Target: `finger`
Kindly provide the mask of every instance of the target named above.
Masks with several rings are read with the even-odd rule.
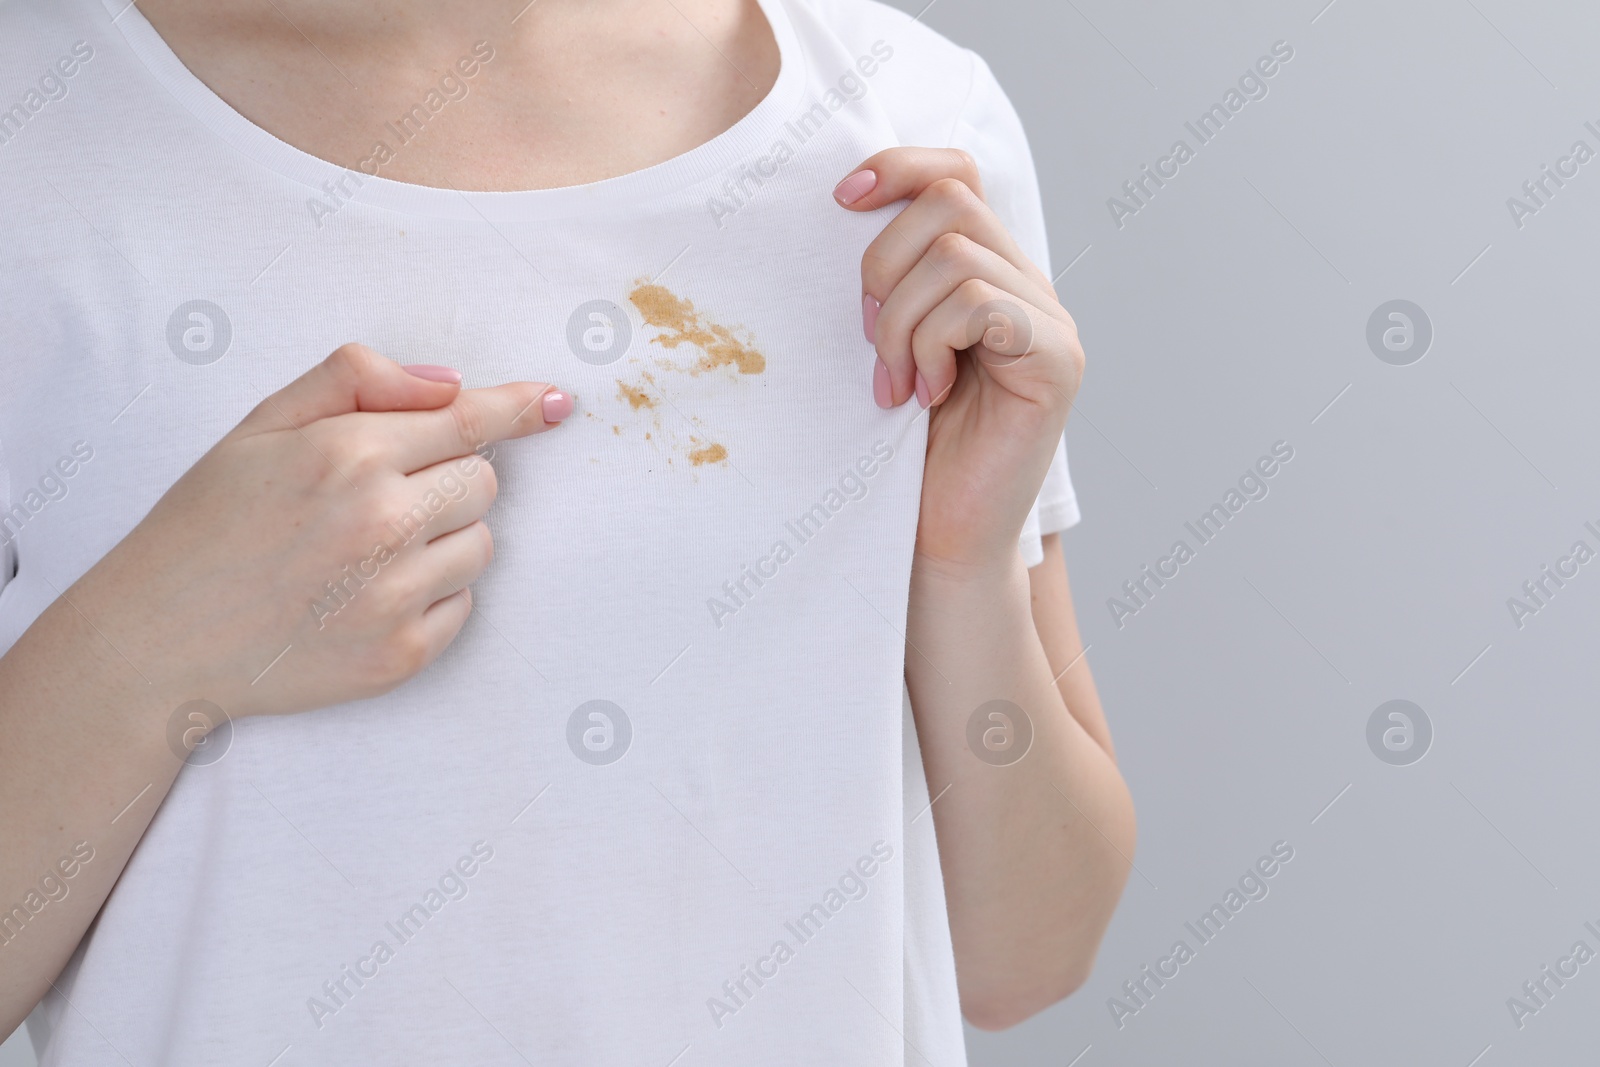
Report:
[[[470,453],[418,471],[406,477],[405,499],[412,501],[406,511],[391,520],[391,525],[406,534],[409,543],[424,544],[477,522],[484,517],[497,495],[498,488],[496,474],[489,462],[478,455]]]
[[[433,662],[455,638],[471,614],[473,605],[471,588],[463,588],[431,605],[418,621],[424,649],[424,665]]]
[[[956,352],[969,349],[990,375],[1016,395],[1049,405],[1072,396],[1083,366],[1075,329],[982,280],[973,279],[963,283],[921,320],[913,332],[912,343],[916,365],[930,367],[954,381],[953,368]],[[942,399],[938,393],[931,394],[934,400]]]
[[[450,405],[428,411],[346,416],[360,423],[360,432],[370,433],[400,471],[407,474],[470,453],[492,443],[540,433],[558,424],[570,415],[574,407],[573,397],[544,383],[516,382],[493,387],[464,390]]]
[[[1000,218],[968,187],[954,178],[941,178],[929,186],[870,243],[862,256],[862,292],[882,303],[916,265],[932,256],[934,267],[941,267],[941,256],[935,254],[938,243],[954,235],[989,250],[1013,266],[1027,279],[1027,291],[1018,294],[1031,301],[1054,300],[1053,290],[1043,272],[1026,256]]]
[[[409,370],[361,344],[345,344],[299,377],[261,402],[236,428],[235,433],[252,433],[303,427],[317,420],[354,412],[383,412],[437,408],[452,402],[460,393],[460,373],[444,367],[418,366]]]
[[[494,552],[492,536],[484,523],[476,522],[438,538],[428,544],[418,556],[415,565],[420,566],[428,576],[424,585],[426,602],[432,605],[477,582],[492,561]]]
[[[953,178],[963,183],[981,199],[983,195],[981,180],[975,159],[964,150],[911,147],[894,147],[872,155],[841,181],[834,191],[835,200],[848,209],[858,211],[873,210],[900,199],[915,197],[940,178]]]
[[[877,351],[889,373],[892,405],[904,402],[915,388],[920,400],[926,400],[925,392],[936,397],[946,392],[954,382],[955,362],[939,360],[928,366],[915,358],[911,342],[913,331],[928,314],[967,281],[978,279],[1035,307],[1043,307],[1046,314],[1067,317],[1051,293],[1043,292],[1019,269],[996,252],[958,233],[947,233],[935,240],[927,253],[913,264],[909,272],[893,287],[878,316],[876,325]],[[915,376],[921,373],[923,386],[915,385]]]

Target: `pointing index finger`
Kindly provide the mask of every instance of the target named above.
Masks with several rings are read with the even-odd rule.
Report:
[[[373,417],[399,470],[406,474],[473,452],[485,444],[529,436],[554,427],[571,414],[575,403],[569,394],[544,383],[516,382],[492,387],[463,390],[456,400],[444,407],[431,411],[388,413]]]

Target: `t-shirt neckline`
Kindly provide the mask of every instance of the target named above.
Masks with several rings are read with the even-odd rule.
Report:
[[[101,0],[105,10],[149,73],[199,122],[240,154],[323,197],[331,181],[351,191],[350,174],[360,180],[352,195],[355,202],[408,215],[464,220],[515,221],[555,218],[622,209],[698,183],[740,165],[769,146],[775,131],[801,98],[807,79],[798,39],[782,0],[757,0],[779,47],[780,68],[776,83],[752,110],[716,137],[684,153],[644,169],[582,185],[519,191],[469,192],[402,182],[340,166],[288,144],[239,113],[189,70],[140,11],[126,0]]]

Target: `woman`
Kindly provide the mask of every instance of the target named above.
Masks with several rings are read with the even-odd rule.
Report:
[[[985,64],[898,12],[860,0],[546,0],[531,4],[405,0],[73,0],[0,9],[0,70],[37,73],[0,123],[10,218],[0,243],[10,355],[0,425],[8,494],[0,608],[0,848],[0,1030],[27,1016],[43,1062],[962,1063],[960,1015],[991,1029],[1017,1023],[1080,985],[1125,879],[1134,821],[1077,633],[1057,533],[1077,519],[1060,439],[1083,364],[1072,321],[1052,294],[1033,167],[1016,116]]]

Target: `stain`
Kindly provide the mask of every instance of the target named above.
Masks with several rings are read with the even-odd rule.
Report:
[[[643,408],[655,409],[656,405],[656,400],[642,389],[618,380],[618,397],[628,402],[634,411]]]
[[[723,445],[716,443],[709,443],[693,449],[688,452],[688,457],[696,467],[711,463],[726,463],[728,456],[727,450]]]
[[[731,365],[739,374],[760,374],[766,370],[766,357],[749,341],[740,339],[731,328],[711,320],[696,310],[692,302],[673,293],[664,286],[649,282],[639,282],[628,297],[639,311],[645,322],[663,332],[651,340],[671,350],[687,342],[705,353],[690,372],[696,373]]]
[[[658,356],[636,355],[629,360],[635,366],[625,377],[617,379],[617,396],[635,415],[644,417],[643,427],[627,419],[611,424],[614,436],[632,436],[622,428],[635,426],[671,468],[675,466],[674,457],[687,459],[693,467],[730,464],[728,447],[692,433],[684,434],[664,422],[663,400],[677,417],[704,433],[707,429],[696,412],[680,410],[679,403],[690,405],[689,394],[672,395],[672,391],[656,379],[658,374],[686,374],[698,378],[710,372],[726,371],[703,379],[705,384],[688,389],[690,394],[725,388],[747,375],[764,374],[768,361],[746,329],[717,322],[695,307],[691,300],[647,279],[636,280],[628,298],[655,335],[649,340],[667,351]],[[686,345],[700,353],[687,361],[672,352]]]

